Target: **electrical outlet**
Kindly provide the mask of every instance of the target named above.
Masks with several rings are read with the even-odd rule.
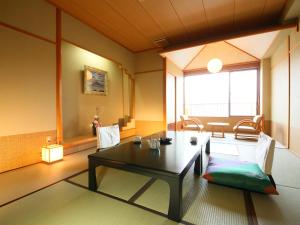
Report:
[[[46,139],[47,144],[50,144],[51,142],[51,136],[47,136]]]

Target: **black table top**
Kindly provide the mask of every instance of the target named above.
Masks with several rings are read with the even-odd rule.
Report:
[[[143,138],[141,145],[130,142],[118,145],[118,146],[97,152],[88,156],[89,159],[107,161],[149,169],[162,171],[176,174],[180,174],[191,160],[200,153],[201,147],[206,144],[210,137],[210,135],[206,133],[202,133],[185,131],[169,131],[159,133]],[[168,137],[172,138],[171,144],[167,145],[161,145],[159,150],[150,149],[147,141],[151,138]],[[189,139],[193,136],[197,137],[198,140],[197,145],[192,145]]]

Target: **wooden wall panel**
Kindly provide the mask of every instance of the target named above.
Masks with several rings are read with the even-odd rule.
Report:
[[[52,143],[56,143],[56,130],[52,130],[50,131],[46,131],[42,132],[21,134],[16,135],[4,136],[0,136],[0,172],[2,172],[14,169],[20,167],[36,163],[41,161],[41,147],[46,144],[46,139],[49,135],[52,139]]]

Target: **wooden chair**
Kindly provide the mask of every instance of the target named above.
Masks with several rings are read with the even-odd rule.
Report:
[[[180,116],[181,120],[181,128],[184,130],[190,130],[195,131],[202,132],[202,131],[204,128],[204,126],[200,120],[196,119],[192,119],[190,118],[186,115],[182,115]]]
[[[259,135],[260,132],[264,130],[264,119],[263,115],[256,115],[252,120],[248,119],[245,119],[238,122],[233,128],[233,130],[235,134],[235,138],[238,139],[238,136],[242,136],[246,137],[250,135],[253,137],[253,135]]]

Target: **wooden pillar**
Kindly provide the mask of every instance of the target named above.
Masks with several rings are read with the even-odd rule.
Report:
[[[62,143],[63,139],[62,117],[62,74],[61,53],[61,11],[58,9],[56,9],[56,119],[57,139],[57,143],[60,144]]]
[[[167,92],[166,85],[167,72],[166,67],[166,58],[163,58],[163,122],[164,130],[167,130],[167,126],[166,113],[167,113],[166,104],[167,98],[166,100],[167,95],[166,90]]]

